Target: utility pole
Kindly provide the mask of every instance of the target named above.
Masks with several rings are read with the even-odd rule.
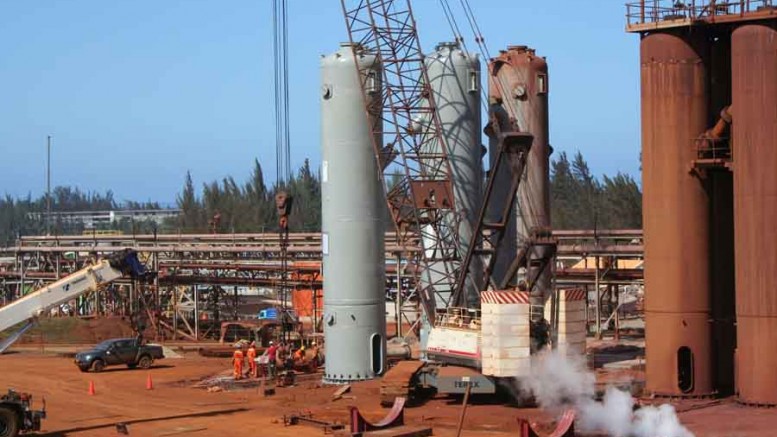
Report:
[[[51,189],[50,182],[51,176],[50,169],[51,147],[51,137],[49,134],[47,137],[47,196],[47,206],[46,227],[46,231],[47,235],[51,235],[50,229],[51,215]]]

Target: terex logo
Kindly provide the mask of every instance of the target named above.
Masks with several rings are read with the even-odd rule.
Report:
[[[479,381],[455,381],[454,383],[454,387],[458,389],[461,388],[465,388],[469,386],[473,388],[479,388],[480,386]]]

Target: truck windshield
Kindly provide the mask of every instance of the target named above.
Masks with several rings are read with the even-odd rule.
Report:
[[[96,350],[108,350],[113,343],[112,339],[107,341],[104,341],[98,344],[93,348]]]

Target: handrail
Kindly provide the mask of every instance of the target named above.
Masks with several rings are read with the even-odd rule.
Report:
[[[626,4],[627,12],[626,17],[628,26],[653,23],[672,20],[709,21],[714,21],[716,16],[742,16],[775,7],[774,0],[753,0],[721,1],[711,0],[707,1],[695,0],[688,1],[676,0],[643,0],[636,2],[630,2]]]

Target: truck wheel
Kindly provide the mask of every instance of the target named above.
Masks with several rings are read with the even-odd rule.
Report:
[[[152,363],[152,359],[147,355],[141,356],[137,364],[140,368],[144,369],[148,369],[150,368]]]
[[[16,437],[19,432],[19,421],[17,413],[12,409],[5,407],[0,407],[0,437]]]
[[[104,370],[105,366],[105,364],[103,360],[95,360],[92,364],[92,368],[93,372],[98,373]]]

